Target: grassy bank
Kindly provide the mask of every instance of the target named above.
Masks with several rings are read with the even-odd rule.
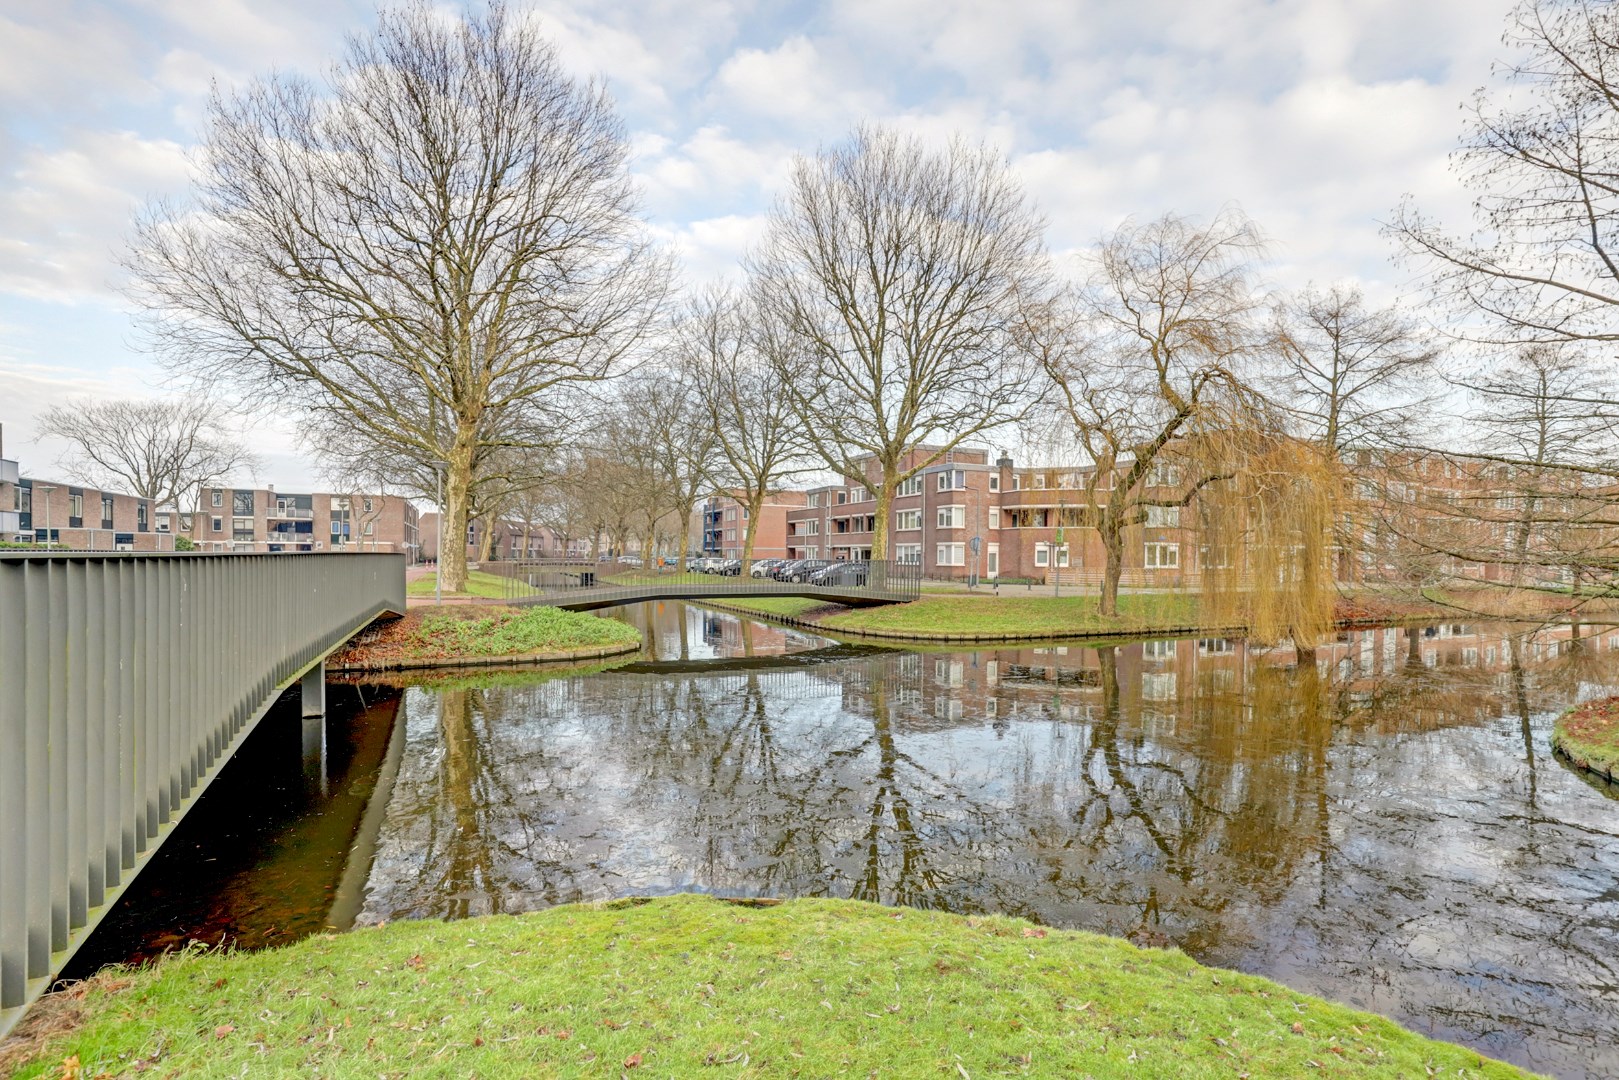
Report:
[[[827,629],[917,635],[1051,636],[1149,632],[1167,628],[1183,629],[1198,626],[1198,598],[1182,594],[1125,594],[1119,598],[1119,617],[1106,619],[1098,613],[1098,598],[1094,595],[1057,598],[1011,594],[999,596],[979,594],[928,595],[912,603],[852,610],[820,620]]]
[[[372,625],[329,659],[330,668],[379,668],[460,662],[477,659],[528,656],[637,645],[641,639],[638,631],[625,623],[550,607],[515,608],[491,605],[418,609],[401,618]]]
[[[454,592],[446,592],[442,595],[453,597],[474,597],[488,599],[505,599],[534,592],[524,584],[498,575],[482,571],[468,571],[466,589]],[[435,578],[431,575],[407,582],[406,593],[410,596],[433,596],[435,592]]]
[[[722,601],[697,601],[700,605],[754,612],[764,615],[785,618],[800,618],[814,611],[838,607],[823,600],[795,597],[760,597],[745,599],[726,598]]]
[[[1619,781],[1619,697],[1591,701],[1570,710],[1555,721],[1552,738],[1553,746],[1568,756],[1574,763]]]
[[[1056,931],[1001,917],[975,919],[843,901],[799,900],[772,907],[746,907],[684,895],[638,904],[560,907],[535,915],[452,922],[409,922],[313,939],[279,950],[231,956],[190,954],[147,971],[103,974],[77,992],[46,1001],[37,1023],[65,1030],[12,1051],[32,1053],[19,1077],[119,1074],[156,1070],[153,1075],[496,1076],[698,1075],[766,1077],[853,1075],[976,1077],[1003,1075],[1510,1077],[1525,1074],[1462,1048],[1425,1039],[1381,1018],[1297,994],[1267,980],[1201,967],[1180,953],[1138,949],[1122,940]]]

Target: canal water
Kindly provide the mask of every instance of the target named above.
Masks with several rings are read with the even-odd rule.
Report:
[[[1201,961],[1260,974],[1559,1077],[1619,1076],[1619,798],[1554,760],[1546,744],[1552,718],[1571,701],[1619,690],[1619,629],[1541,630],[1468,624],[1348,632],[1318,651],[1315,665],[1223,638],[929,651],[840,647],[817,637],[682,604],[617,611],[646,632],[644,655],[612,671],[479,674],[407,687],[345,687],[316,749],[291,708],[270,717],[80,955],[76,973],[194,941],[259,947],[335,926],[532,910],[572,901],[696,891],[732,896],[839,896],[965,912],[999,912],[1181,948]]]

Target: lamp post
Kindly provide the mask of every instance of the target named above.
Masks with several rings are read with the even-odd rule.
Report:
[[[45,497],[44,513],[45,521],[46,545],[54,551],[54,542],[51,535],[50,496],[57,488],[52,485],[36,485],[33,490],[37,493],[42,493]]]

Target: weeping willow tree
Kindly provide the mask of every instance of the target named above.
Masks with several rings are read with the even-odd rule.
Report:
[[[1240,432],[1209,440],[1198,452],[1225,458],[1230,464],[1221,483],[1209,485],[1200,495],[1198,509],[1203,620],[1211,624],[1243,624],[1257,643],[1273,643],[1290,638],[1304,657],[1333,630],[1337,591],[1334,570],[1336,524],[1344,508],[1346,485],[1343,468],[1327,447],[1261,432]]]

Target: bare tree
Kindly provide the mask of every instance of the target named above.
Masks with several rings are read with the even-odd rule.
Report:
[[[1360,289],[1335,285],[1324,291],[1309,287],[1279,303],[1276,313],[1281,375],[1280,400],[1297,425],[1299,434],[1325,447],[1333,456],[1341,458],[1345,451],[1412,441],[1422,407],[1432,399],[1425,391],[1433,378],[1439,350],[1423,327],[1396,307],[1369,309]]]
[[[550,43],[499,4],[455,24],[423,2],[380,13],[374,33],[353,39],[323,88],[282,74],[211,101],[200,153],[201,177],[188,206],[156,206],[139,224],[130,259],[137,298],[146,305],[156,340],[176,369],[251,394],[269,394],[302,410],[317,426],[338,427],[414,466],[418,481],[431,480],[436,461],[444,461],[446,536],[464,535],[482,450],[510,433],[566,430],[576,418],[572,390],[612,374],[658,315],[668,267],[643,238],[625,165],[626,139],[603,88],[571,80]],[[445,548],[445,586],[464,586],[465,551],[453,543]]]
[[[200,396],[155,400],[72,401],[48,408],[39,420],[38,435],[66,440],[72,448],[59,463],[71,476],[95,487],[122,490],[162,506],[171,505],[187,513],[198,508],[201,490],[242,471],[254,472],[260,465],[259,459],[234,438],[222,421],[222,407]]]
[[[1231,434],[1254,429],[1263,406],[1253,387],[1255,362],[1269,341],[1260,324],[1264,301],[1254,289],[1252,262],[1263,249],[1256,229],[1246,217],[1228,210],[1206,226],[1170,214],[1147,223],[1127,222],[1086,258],[1089,279],[1072,304],[1033,311],[1030,322],[1046,374],[1058,392],[1054,402],[1057,417],[1095,467],[1083,475],[1084,498],[1068,524],[1095,527],[1106,555],[1100,603],[1101,614],[1116,615],[1126,532],[1170,511],[1177,517],[1207,485],[1233,477],[1237,465],[1225,444]]]
[[[1469,236],[1453,235],[1406,200],[1389,230],[1408,254],[1432,273],[1432,288],[1439,297],[1455,302],[1464,314],[1486,317],[1469,332],[1490,341],[1619,341],[1619,251],[1614,247],[1619,236],[1619,7],[1590,0],[1523,0],[1512,13],[1503,42],[1515,51],[1515,60],[1497,67],[1498,90],[1480,89],[1471,103],[1467,128],[1452,165],[1476,193],[1477,229]]]
[[[713,487],[730,491],[744,507],[746,522],[742,550],[743,574],[751,563],[758,526],[766,500],[786,481],[801,472],[811,446],[785,383],[784,366],[770,362],[771,351],[781,347],[779,332],[774,334],[751,298],[715,288],[693,299],[677,330],[676,343],[679,372],[694,388],[701,421],[713,439]]]
[[[891,502],[900,483],[969,439],[1023,417],[1028,406],[1032,370],[1018,330],[1020,307],[1048,290],[1048,271],[1040,220],[998,154],[957,141],[940,153],[892,131],[862,126],[847,143],[795,163],[788,192],[773,214],[765,239],[748,260],[756,297],[765,316],[784,330],[784,347],[771,353],[808,439],[828,465],[849,476],[867,477],[862,456],[875,461],[876,519],[871,555],[886,558]]]

